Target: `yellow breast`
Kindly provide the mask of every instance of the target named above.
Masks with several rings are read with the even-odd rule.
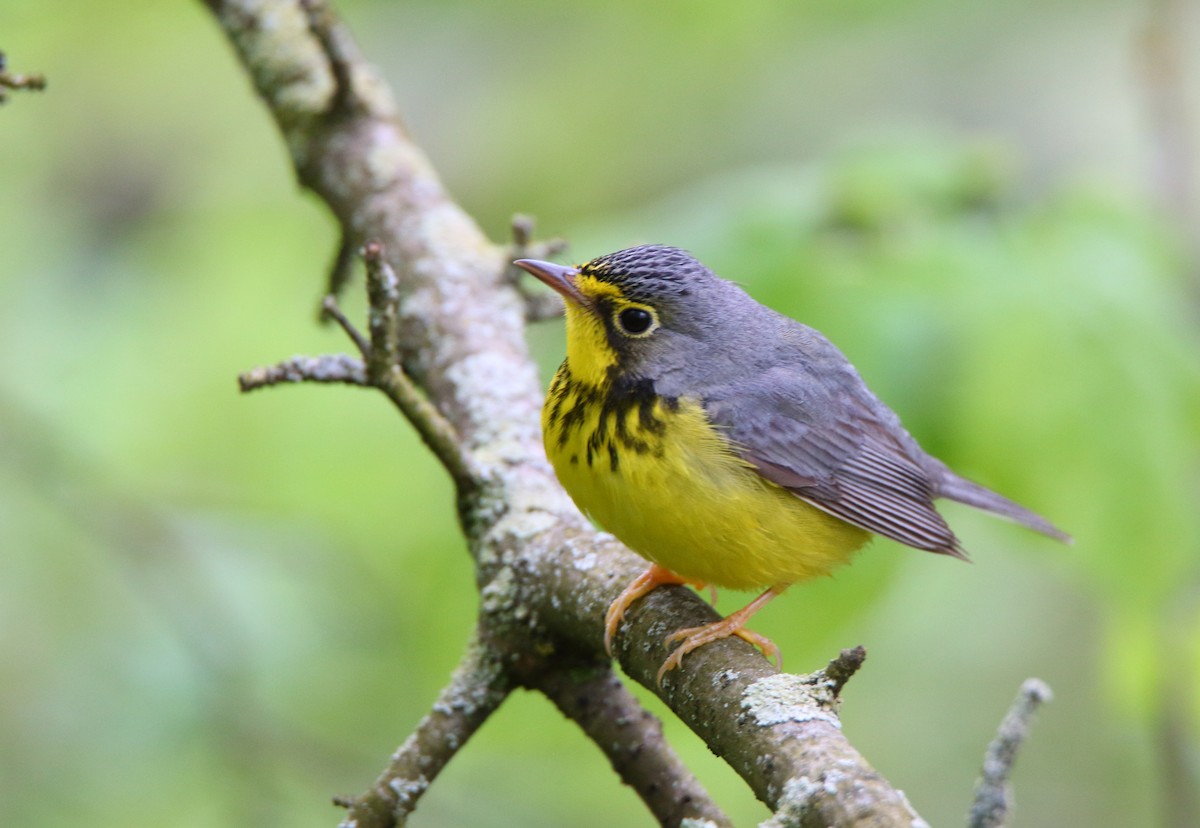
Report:
[[[615,398],[572,377],[565,362],[553,382],[542,417],[547,454],[562,484],[580,508],[640,555],[685,577],[725,588],[747,589],[784,585],[823,575],[844,563],[870,538],[869,533],[825,513],[764,478],[733,452],[724,437],[713,428],[698,401],[666,399],[635,390]]]

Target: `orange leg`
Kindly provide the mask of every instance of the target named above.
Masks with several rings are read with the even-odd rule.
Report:
[[[689,584],[703,589],[705,584],[684,578],[670,570],[653,563],[648,569],[632,582],[611,604],[606,614],[604,643],[607,654],[612,657],[612,641],[626,612],[633,603],[661,585]]]
[[[667,645],[677,641],[682,641],[663,664],[657,675],[659,685],[667,672],[680,666],[683,658],[686,654],[708,643],[734,635],[757,647],[769,658],[775,659],[778,667],[780,663],[778,647],[769,639],[745,628],[746,624],[754,614],[787,588],[785,584],[768,589],[743,608],[716,622],[698,627],[684,628],[666,637]]]

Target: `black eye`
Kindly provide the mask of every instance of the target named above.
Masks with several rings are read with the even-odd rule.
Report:
[[[634,307],[630,307],[621,311],[617,318],[620,328],[627,334],[635,335],[644,333],[650,328],[654,321],[653,315],[646,309]]]

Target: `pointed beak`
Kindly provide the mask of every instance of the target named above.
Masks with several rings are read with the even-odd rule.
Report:
[[[521,259],[514,261],[515,265],[525,270],[562,295],[566,300],[582,307],[587,307],[591,305],[575,284],[578,268],[532,259]]]

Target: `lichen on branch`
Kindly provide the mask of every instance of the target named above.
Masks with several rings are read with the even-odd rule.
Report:
[[[344,289],[352,251],[365,247],[371,317],[364,337],[328,301],[325,308],[350,333],[362,357],[297,358],[243,375],[244,388],[296,381],[343,382],[380,388],[415,427],[458,483],[457,506],[481,595],[477,637],[463,662],[493,665],[500,674],[461,667],[446,692],[474,680],[482,689],[527,686],[541,691],[605,750],[618,774],[635,789],[661,824],[726,824],[723,815],[667,744],[640,727],[612,727],[592,714],[595,709],[619,710],[622,717],[648,717],[608,671],[602,640],[603,611],[643,565],[633,553],[591,527],[558,485],[542,451],[539,424],[542,393],[524,338],[525,322],[553,311],[545,299],[532,298],[511,269],[512,246],[492,244],[446,192],[428,159],[401,125],[389,89],[359,54],[349,34],[323,0],[206,0],[283,134],[301,183],[325,201],[343,231],[329,286],[332,292]],[[851,650],[811,677],[782,677],[753,647],[734,637],[698,649],[658,687],[663,631],[713,621],[713,609],[685,587],[658,588],[632,608],[616,654],[625,673],[657,694],[776,811],[776,825],[923,825],[905,798],[869,765],[840,731],[837,695],[862,658]],[[353,808],[382,796],[381,825],[401,824],[429,778],[392,768],[366,794],[342,800]],[[396,754],[402,764],[417,740],[421,755],[447,756],[461,748],[477,723],[473,719],[453,729],[453,745],[424,723]],[[532,230],[523,223],[514,228],[516,245],[533,250]],[[681,797],[660,795],[663,788],[687,792]]]

